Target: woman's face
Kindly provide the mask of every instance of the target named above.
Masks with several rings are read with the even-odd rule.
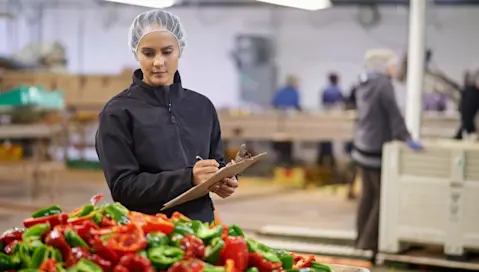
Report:
[[[155,31],[144,36],[140,42],[138,47],[137,58],[141,66],[141,69],[143,73],[143,81],[152,86],[161,86],[173,84],[175,74],[178,69],[178,61],[180,53],[178,43],[174,36],[168,32],[164,31]]]

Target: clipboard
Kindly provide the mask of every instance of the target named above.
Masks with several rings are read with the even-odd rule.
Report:
[[[165,204],[161,210],[162,211],[173,207],[199,198],[209,194],[209,188],[218,182],[226,178],[238,175],[245,171],[249,167],[257,162],[261,159],[266,156],[267,153],[261,153],[261,154],[248,158],[236,163],[230,164],[222,168],[214,175],[204,182],[190,189],[184,193],[170,201]]]

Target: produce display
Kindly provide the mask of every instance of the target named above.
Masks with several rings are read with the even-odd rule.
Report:
[[[305,257],[270,247],[246,236],[238,225],[227,226],[204,223],[190,219],[179,213],[175,213],[169,218],[163,214],[148,215],[128,210],[119,203],[101,205],[102,195],[92,197],[90,204],[68,213],[63,212],[61,208],[56,205],[34,212],[30,218],[24,220],[24,228],[14,228],[6,231],[0,238],[0,271],[89,272],[111,271],[116,272],[132,271],[145,272],[155,271],[178,272],[237,272],[242,271],[253,272],[280,271],[289,272],[326,272],[333,271],[329,266],[316,262],[314,256]]]

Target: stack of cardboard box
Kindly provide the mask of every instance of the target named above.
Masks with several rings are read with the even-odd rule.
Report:
[[[129,87],[131,80],[131,69],[125,69],[120,75],[82,75],[60,74],[42,72],[24,71],[11,71],[4,73],[0,79],[0,91],[4,92],[15,88],[21,85],[32,85],[41,87],[46,90],[57,91],[63,92],[65,100],[66,106],[100,106],[106,103],[110,98]]]

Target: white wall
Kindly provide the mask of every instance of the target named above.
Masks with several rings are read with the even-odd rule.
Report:
[[[230,56],[235,36],[240,33],[264,33],[277,39],[278,53],[277,61],[281,78],[287,74],[294,73],[302,78],[302,100],[304,107],[318,108],[318,91],[325,83],[328,71],[337,71],[341,75],[343,87],[348,91],[360,70],[363,54],[369,48],[389,47],[401,54],[406,50],[408,14],[406,8],[381,8],[382,21],[380,25],[370,30],[363,29],[357,22],[357,8],[337,8],[316,12],[306,12],[294,10],[242,9],[227,10],[223,9],[172,9],[182,20],[187,30],[189,45],[181,61],[180,67],[185,86],[209,96],[217,106],[239,106],[237,76]],[[75,9],[67,8],[46,10],[41,25],[44,38],[60,40],[67,46],[70,70],[75,73],[119,73],[125,66],[134,67],[138,66],[127,47],[127,30],[131,21],[142,9],[128,7],[114,11],[102,8]],[[472,7],[444,8],[429,10],[427,35],[428,45],[433,49],[435,65],[460,82],[464,71],[479,66],[479,32],[476,28],[479,24],[479,8]],[[19,16],[16,31],[16,39],[9,39],[11,33],[5,20],[0,19],[0,54],[7,54],[22,46],[35,35],[35,23],[28,23]]]

